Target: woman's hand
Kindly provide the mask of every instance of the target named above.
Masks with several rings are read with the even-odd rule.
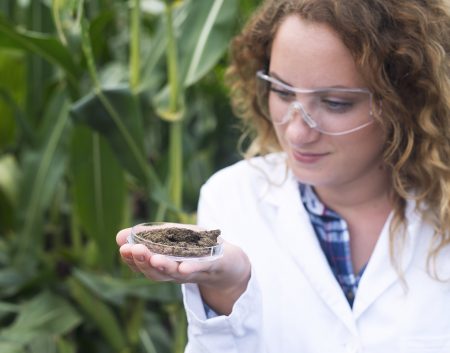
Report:
[[[130,233],[130,228],[120,230],[116,237],[116,241],[120,248],[120,253],[123,260],[133,271],[140,272],[149,279],[156,281],[171,281],[177,283],[194,283],[198,284],[204,301],[219,314],[229,314],[235,302],[246,289],[250,276],[250,263],[245,253],[238,247],[224,241],[223,244],[224,252],[222,257],[214,261],[198,262],[189,261],[179,262],[170,259],[163,255],[154,254],[142,244],[127,244],[127,238]]]

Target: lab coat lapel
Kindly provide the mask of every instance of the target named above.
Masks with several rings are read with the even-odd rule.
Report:
[[[355,320],[359,317],[392,285],[399,282],[399,276],[391,261],[389,251],[389,226],[391,222],[392,214],[386,223],[365,270],[360,281],[353,306]],[[414,210],[414,202],[409,202],[407,206],[406,213],[408,225],[407,232],[403,246],[403,250],[398,252],[402,258],[396,258],[399,263],[400,269],[405,273],[413,257],[414,249],[416,245],[416,237],[418,233],[421,222],[418,216]]]
[[[281,187],[275,187],[271,189],[271,194],[268,198],[277,208],[277,228],[281,244],[292,257],[297,264],[308,279],[314,289],[324,302],[349,329],[351,332],[355,333],[356,329],[352,314],[351,309],[338,283],[333,274],[323,253],[308,216],[301,201],[297,183],[294,178],[290,177]]]

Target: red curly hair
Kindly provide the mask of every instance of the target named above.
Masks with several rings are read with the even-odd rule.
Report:
[[[385,161],[392,169],[392,178],[394,205],[394,217],[391,234],[404,223],[405,200],[415,198],[419,205],[427,205],[423,215],[431,216],[436,230],[434,246],[430,253],[432,259],[445,246],[450,244],[450,4],[445,0],[267,0],[252,17],[240,35],[233,40],[231,47],[231,64],[227,73],[227,81],[231,89],[231,98],[236,115],[240,117],[244,127],[244,136],[250,143],[245,156],[263,155],[280,149],[273,127],[259,110],[255,94],[256,72],[269,66],[272,41],[279,26],[286,17],[294,14],[306,20],[326,24],[335,30],[352,54],[357,66],[377,100],[381,101],[383,113],[379,120],[386,133],[387,139],[384,154]],[[391,235],[391,256],[393,240]]]

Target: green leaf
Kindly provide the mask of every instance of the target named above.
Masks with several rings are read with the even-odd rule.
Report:
[[[140,91],[147,92],[156,90],[162,84],[165,79],[165,74],[163,64],[165,57],[165,52],[167,44],[166,29],[165,25],[160,20],[155,34],[151,38],[147,38],[145,46],[143,44],[143,58],[141,61],[141,66],[142,75],[141,73]]]
[[[73,275],[82,283],[100,298],[106,301],[119,305],[123,305],[128,297],[137,297],[149,300],[166,303],[178,301],[182,298],[179,285],[171,283],[161,282],[153,282],[145,278],[117,279],[108,275],[98,275],[80,270],[76,270]]]
[[[20,306],[6,302],[0,302],[0,312],[17,312]]]
[[[71,146],[71,160],[72,192],[75,208],[80,224],[89,236],[97,245],[100,263],[106,268],[110,269],[116,256],[117,248],[114,236],[122,225],[125,208],[125,182],[124,173],[106,141],[98,133],[81,126],[75,129]]]
[[[61,297],[47,291],[43,291],[30,301],[21,305],[21,309],[17,320],[14,322],[13,327],[18,328],[25,328],[29,330],[37,329],[41,332],[46,332],[53,335],[62,335],[69,332],[80,323],[81,317],[67,301]]]
[[[21,227],[19,234],[19,241],[20,247],[18,255],[19,262],[23,265],[29,263],[28,267],[32,266],[33,255],[39,247],[39,243],[41,232],[44,212],[46,211],[55,192],[55,185],[59,184],[65,168],[65,159],[66,155],[65,142],[69,127],[68,110],[68,106],[66,98],[62,95],[55,95],[53,100],[47,110],[46,114],[50,115],[54,122],[53,126],[47,130],[45,134],[44,145],[36,150],[26,150],[23,156],[22,177],[20,184],[20,191],[18,209],[18,216]]]
[[[25,353],[25,350],[20,343],[8,342],[3,342],[1,336],[0,339],[0,352],[17,353]]]
[[[179,48],[180,80],[186,86],[190,86],[202,78],[206,73],[210,71],[226,51],[232,36],[238,13],[238,0],[189,0],[174,9],[173,19]],[[157,32],[148,45],[147,56],[143,61],[142,88],[153,88],[160,84],[162,79],[161,71],[163,68],[158,65],[164,59],[164,55],[167,45],[167,29],[165,24],[160,23]],[[165,102],[168,88],[164,87],[158,98],[159,105]]]
[[[87,316],[97,327],[114,351],[120,352],[126,347],[126,340],[119,324],[118,320],[109,306],[107,305],[90,291],[81,283],[76,278],[72,277],[68,281],[71,296],[73,297],[83,310]]]
[[[87,125],[104,136],[109,143],[116,156],[124,168],[138,179],[146,183],[146,162],[144,157],[143,134],[138,107],[127,87],[118,87],[103,90],[100,95],[93,93],[86,96],[74,104],[71,109],[71,113],[76,122],[81,122]]]
[[[21,290],[26,284],[29,281],[30,277],[12,265],[13,251],[13,242],[11,239],[15,240],[15,237],[0,237],[0,298],[11,298]],[[7,313],[8,311],[6,306],[2,305],[1,311]]]
[[[186,1],[186,5],[182,6],[174,11],[173,22],[178,38],[177,43],[179,55],[178,64],[179,82],[184,88],[193,85],[212,69],[223,56],[228,46],[233,33],[233,26],[235,22],[238,8],[236,0],[205,0],[203,1]],[[185,104],[182,93],[177,96],[177,111],[171,108],[169,95],[170,89],[167,84],[158,93],[154,95],[152,101],[159,116],[165,120],[173,122],[181,119],[185,113]],[[162,45],[167,46],[167,37],[164,42],[158,32],[155,42],[159,47],[154,46],[155,56],[160,57]],[[149,62],[155,65],[155,58]],[[147,71],[144,76],[151,77]],[[164,33],[168,33],[166,28]]]
[[[212,68],[223,55],[229,44],[233,31],[233,25],[236,20],[238,5],[237,0],[210,0],[206,1],[189,1],[188,15],[180,30],[181,36],[179,41],[180,45],[180,56],[183,65],[182,74],[185,86],[189,86],[195,83],[211,70]]]
[[[0,34],[4,34],[0,38],[0,47],[3,47],[24,49],[42,57],[51,63],[62,68],[68,75],[72,82],[76,83],[81,72],[80,68],[75,63],[73,60],[73,54],[68,51],[58,40],[56,37],[38,32],[26,31],[15,27],[0,16]]]
[[[0,137],[5,139],[2,147],[10,143],[10,139],[14,137],[16,138],[16,144],[19,140],[19,134],[14,130],[20,130],[20,140],[25,145],[34,145],[35,141],[35,137],[26,116],[22,110],[23,104],[14,100],[8,89],[0,87],[0,114],[6,118],[0,124]],[[10,119],[15,120],[15,126],[10,126]],[[4,102],[5,110],[1,106]]]
[[[116,19],[115,15],[117,15],[116,10],[114,6],[105,8],[89,21],[89,29],[88,31],[94,57],[101,57],[102,54],[109,46],[114,45],[112,42],[114,38],[108,37],[108,40],[105,40],[105,33],[107,33],[109,27],[114,26],[114,22]],[[119,61],[110,61],[110,63],[119,63]]]
[[[20,271],[15,268],[11,267],[5,267],[0,269],[0,297],[7,297],[12,295],[16,293],[23,286],[27,279]]]
[[[12,314],[16,314],[19,310],[19,305],[13,304],[6,302],[0,302],[0,320],[3,322],[5,322],[4,318],[11,315]]]
[[[16,126],[14,123],[15,117],[15,106],[10,106],[10,100],[16,102],[22,107],[25,99],[26,88],[24,58],[23,52],[15,50],[2,50],[0,53],[0,117],[0,151],[15,140]]]
[[[0,330],[0,341],[19,342],[25,346],[36,340],[43,338],[47,338],[53,340],[55,336],[63,335],[74,329],[81,321],[81,317],[66,300],[47,291],[43,291],[30,301],[23,303],[16,319],[9,327]]]
[[[60,337],[56,341],[58,352],[59,353],[76,353],[76,347],[75,343],[71,342]]]

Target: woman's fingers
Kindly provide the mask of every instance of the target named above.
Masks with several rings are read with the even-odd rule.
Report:
[[[131,228],[127,228],[119,231],[116,236],[116,241],[119,246],[121,246],[127,243],[127,239],[130,234],[131,230]]]
[[[146,247],[141,244],[130,244],[126,242],[131,229],[127,228],[119,231],[116,237],[117,244],[121,247],[119,251],[122,259],[133,272],[140,272],[146,277],[155,281],[172,281],[178,283],[201,283],[210,282],[212,275],[217,272],[217,267],[221,267],[219,263],[223,263],[220,258],[218,261],[204,262],[188,261],[180,262],[174,261],[164,255],[154,254]]]
[[[136,265],[131,251],[132,245],[130,244],[126,244],[122,246],[121,246],[119,250],[122,259],[130,268],[132,270],[135,272],[139,272],[139,270]]]
[[[130,250],[134,265],[138,270],[140,272],[145,276],[150,279],[157,281],[169,281],[171,280],[170,276],[167,276],[162,270],[155,267],[151,264],[152,253],[142,244],[138,244],[136,245],[132,245]]]
[[[135,272],[141,272],[148,278],[158,281],[167,281],[172,280],[178,282],[183,281],[183,276],[180,276],[178,272],[179,263],[168,259],[168,258],[162,255],[154,255],[144,246],[140,244],[133,245],[127,243],[127,239],[130,233],[131,228],[120,230],[116,237],[116,242],[120,247],[119,251],[123,261]]]

